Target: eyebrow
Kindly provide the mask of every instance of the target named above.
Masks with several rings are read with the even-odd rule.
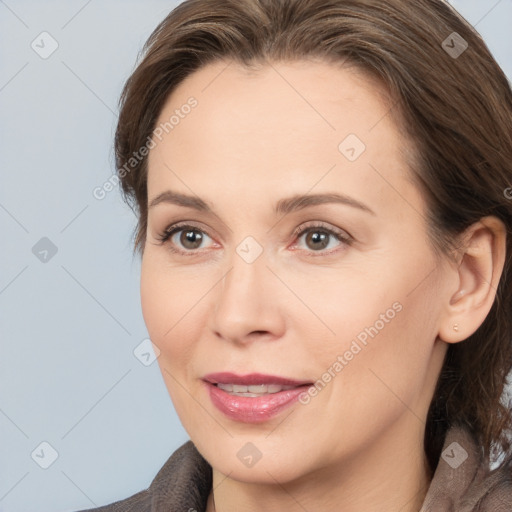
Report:
[[[279,200],[275,206],[275,213],[283,215],[309,207],[324,204],[335,203],[342,204],[356,208],[375,216],[375,212],[367,205],[347,195],[336,193],[325,193],[323,194],[315,194],[297,195]],[[213,212],[213,208],[205,201],[199,197],[184,194],[169,190],[163,192],[152,199],[149,204],[150,209],[161,203],[168,203],[190,208],[209,213]]]

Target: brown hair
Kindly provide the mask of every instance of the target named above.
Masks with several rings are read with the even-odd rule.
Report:
[[[437,254],[449,255],[462,231],[484,216],[495,215],[507,226],[507,252],[505,265],[492,309],[478,330],[464,342],[450,344],[428,415],[425,433],[425,449],[432,471],[436,467],[448,427],[459,422],[470,429],[488,458],[500,449],[508,454],[511,448],[508,438],[512,425],[511,409],[501,399],[512,363],[512,296],[511,253],[512,202],[508,193],[512,184],[512,92],[507,79],[480,36],[466,20],[443,0],[240,0],[187,0],[174,9],[156,28],[143,48],[143,57],[125,85],[120,101],[120,114],[115,139],[116,163],[125,199],[139,215],[134,247],[143,253],[147,226],[147,157],[140,158],[127,173],[126,163],[146,142],[151,135],[165,101],[178,84],[194,71],[208,63],[222,59],[240,63],[249,68],[259,63],[310,58],[320,58],[332,63],[346,61],[378,81],[395,104],[391,115],[408,136],[414,151],[410,164],[413,177],[423,193],[429,209],[429,235]]]

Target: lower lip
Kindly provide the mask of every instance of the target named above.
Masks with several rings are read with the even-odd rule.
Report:
[[[310,385],[304,385],[299,387],[257,397],[247,397],[229,394],[211,383],[206,382],[212,403],[223,413],[230,418],[237,421],[247,423],[260,423],[266,421],[280,413],[281,411],[290,406],[297,401],[302,393],[306,392]]]

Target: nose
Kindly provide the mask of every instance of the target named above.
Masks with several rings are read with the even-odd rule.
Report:
[[[285,298],[282,293],[286,290],[283,284],[267,266],[267,262],[263,253],[254,261],[249,263],[237,254],[233,255],[231,267],[214,289],[213,297],[214,305],[210,319],[210,327],[216,336],[239,345],[247,344],[257,340],[275,340],[283,335],[285,328],[285,315],[283,310]]]

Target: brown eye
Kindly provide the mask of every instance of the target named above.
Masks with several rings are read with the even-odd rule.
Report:
[[[322,224],[304,226],[299,228],[294,232],[297,242],[296,246],[302,249],[311,256],[319,256],[331,254],[335,251],[344,249],[351,245],[353,239],[349,234],[341,230],[331,228]]]
[[[197,249],[200,247],[203,240],[203,237],[201,232],[195,229],[190,229],[186,230],[182,230],[179,239],[180,243],[184,248],[192,250]]]
[[[162,245],[164,244],[169,247],[170,250],[177,253],[190,255],[197,254],[200,248],[208,243],[208,240],[213,241],[209,235],[201,229],[195,226],[187,224],[178,224],[168,228],[157,237]]]
[[[305,242],[308,247],[313,250],[320,250],[324,249],[328,246],[330,239],[332,235],[327,232],[316,229],[317,230],[312,230],[308,232],[305,238]]]

